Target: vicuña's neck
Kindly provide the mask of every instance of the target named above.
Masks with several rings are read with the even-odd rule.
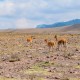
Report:
[[[57,41],[58,40],[56,35],[55,40]]]

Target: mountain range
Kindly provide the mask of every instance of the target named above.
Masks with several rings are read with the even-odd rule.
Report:
[[[72,20],[64,22],[59,22],[52,24],[43,24],[37,25],[36,29],[37,28],[49,28],[60,27],[67,26],[71,26],[76,24],[80,24],[80,19],[76,19]]]

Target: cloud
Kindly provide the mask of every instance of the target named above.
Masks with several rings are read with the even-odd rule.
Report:
[[[32,0],[0,0],[0,21],[2,20],[4,25],[5,23],[6,25],[5,21],[6,19],[7,23],[11,23],[14,24],[10,26],[14,27],[13,26],[17,28],[29,28],[34,27],[38,24],[42,24],[45,23],[49,24],[50,23],[54,23],[59,21],[72,20],[70,19],[80,18],[79,13],[80,15],[80,0],[75,1],[77,0],[34,0],[36,1]]]
[[[30,21],[25,18],[21,18],[21,19],[16,20],[15,24],[17,28],[21,28],[19,29],[24,28],[30,28],[34,26],[32,22],[33,21]]]
[[[49,19],[46,21],[49,21],[49,23],[52,23],[52,21],[55,22],[59,22],[66,21],[74,19],[79,19],[80,17],[79,13],[80,15],[80,11],[75,12],[73,11],[71,12],[65,13],[61,13],[52,15],[52,14],[48,16],[45,16]],[[53,16],[53,17],[52,18],[52,16]]]
[[[5,21],[0,21],[0,29],[5,29],[12,28],[16,28],[12,26],[15,25],[11,22]]]
[[[14,6],[15,7],[13,2],[9,2],[5,1],[6,2],[0,2],[0,16],[7,15],[13,15],[15,12]]]

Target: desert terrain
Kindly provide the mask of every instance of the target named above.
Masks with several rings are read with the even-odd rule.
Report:
[[[80,80],[80,32],[78,31],[71,31],[67,32],[63,30],[63,32],[59,31],[56,27],[56,29],[36,29],[18,30],[10,30],[0,31],[0,80]],[[67,47],[65,50],[64,47],[60,47],[60,50],[57,50],[57,42],[54,37],[56,34],[58,37],[58,39],[62,37],[66,39],[67,41]],[[55,42],[55,44],[54,48],[49,51],[49,49],[47,45],[44,41],[44,39],[47,39]],[[27,38],[31,36],[33,36],[32,43],[28,42],[27,43]],[[60,30],[62,30],[61,28]]]

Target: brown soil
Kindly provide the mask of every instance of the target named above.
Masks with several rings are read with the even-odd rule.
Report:
[[[1,32],[0,35],[0,76],[2,77],[19,80],[80,80],[80,34],[68,33],[52,33],[49,32],[45,34],[44,32],[40,33],[41,34],[33,33],[24,33],[6,32]],[[47,39],[52,40],[56,42],[57,43],[55,40],[54,37],[55,34],[59,35],[58,36],[58,38],[62,37],[66,38],[68,42],[67,43],[67,50],[65,50],[62,46],[61,48],[58,52],[57,48],[57,44],[55,45],[54,49],[49,52],[48,48],[45,42],[44,43],[44,39]],[[34,37],[33,42],[30,44],[31,43],[27,43],[26,39],[32,35]],[[5,80],[7,80],[6,78]]]

